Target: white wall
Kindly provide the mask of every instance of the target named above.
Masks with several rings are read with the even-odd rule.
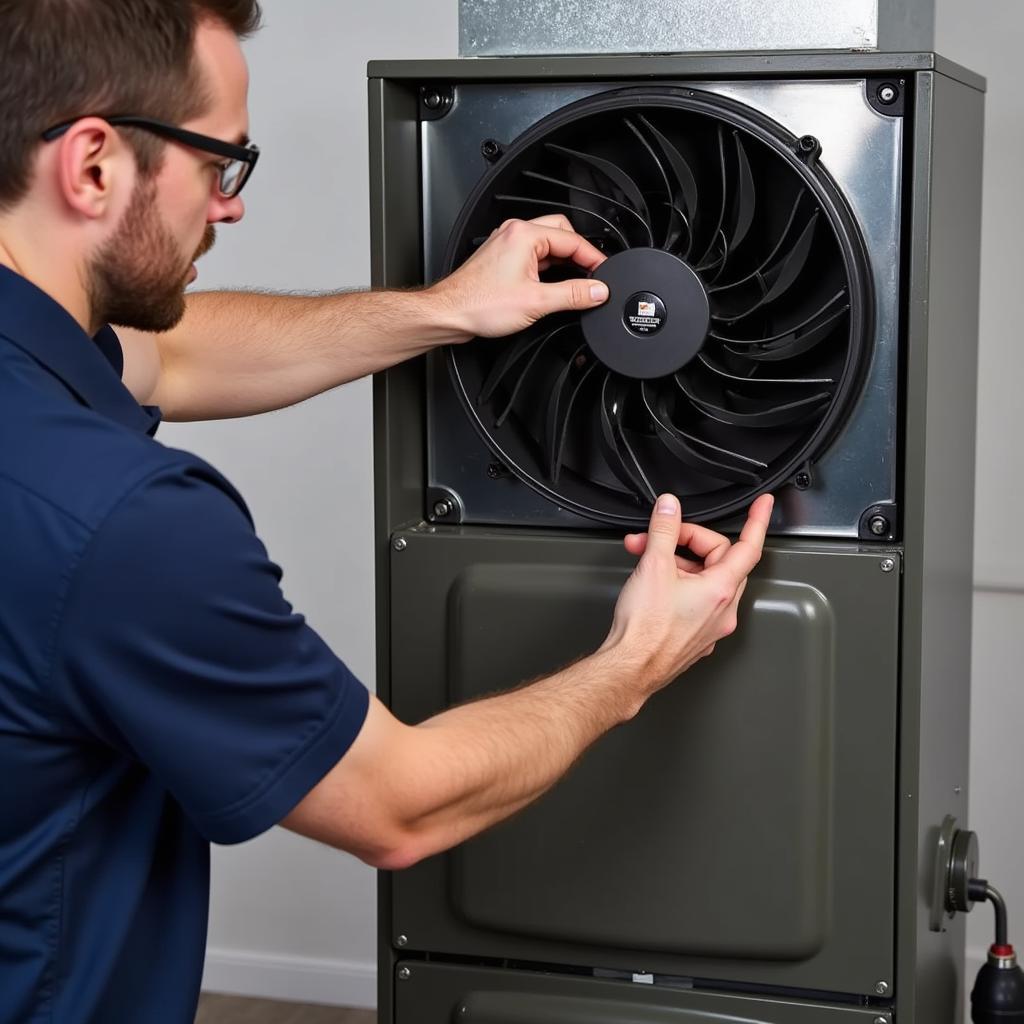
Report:
[[[1024,947],[1024,816],[1020,799],[1024,789],[1024,555],[1024,534],[1018,522],[1024,502],[1024,457],[1021,450],[1021,387],[1024,382],[1024,345],[1020,313],[1024,203],[1020,185],[1024,156],[1024,99],[1020,87],[1020,44],[1024,37],[1024,6],[1017,0],[992,0],[976,5],[957,0],[937,0],[936,48],[987,77],[980,345],[975,544],[975,578],[969,826],[980,834],[981,870],[1009,901],[1011,939]],[[987,905],[974,908],[968,922],[968,982],[970,986],[993,935],[993,914]]]
[[[938,0],[937,48],[988,76],[977,499],[975,633],[970,825],[981,833],[982,868],[1010,899],[1011,924],[1024,922],[1024,879],[1018,851],[1023,835],[1018,797],[1024,789],[1024,691],[1018,666],[1024,664],[1024,532],[1016,525],[1023,499],[1019,392],[1024,381],[1024,345],[1018,324],[1024,206],[1018,184],[1024,162],[1024,99],[1018,86],[1019,41],[1024,38],[1024,6],[1013,0],[968,6],[959,0]],[[368,284],[365,63],[368,58],[454,56],[457,46],[457,2],[382,0],[359,8],[332,0],[265,0],[267,27],[247,48],[252,68],[252,135],[264,147],[260,167],[246,193],[250,209],[243,224],[222,230],[218,246],[202,263],[200,285],[315,290]],[[369,388],[363,382],[286,412],[236,423],[164,427],[162,440],[197,450],[225,471],[247,497],[271,554],[285,566],[285,591],[363,680],[373,679]],[[215,850],[207,985],[213,988],[358,1005],[373,1005],[374,927],[373,874],[349,858],[277,830],[239,848]],[[990,938],[991,912],[979,907],[970,920],[969,951],[979,959]]]
[[[240,225],[221,228],[216,248],[201,262],[198,286],[319,290],[369,285],[368,171],[366,61],[371,58],[448,57],[457,55],[457,3],[380,0],[365,6],[329,0],[264,0],[267,27],[246,46],[252,73],[250,133],[261,147],[260,165],[245,193],[248,211]],[[284,567],[284,593],[364,681],[372,684],[374,668],[371,543],[370,388],[365,381],[284,412],[241,421],[160,428],[163,443],[194,449],[222,469],[246,497],[271,556]],[[277,829],[239,848],[214,848],[207,986],[217,989],[369,1006],[375,1003],[375,897],[373,872],[349,857]]]

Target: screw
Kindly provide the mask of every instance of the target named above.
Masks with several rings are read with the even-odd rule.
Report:
[[[502,465],[498,463],[490,463],[487,468],[487,475],[491,480],[496,480],[506,475],[506,471]]]
[[[407,547],[407,542],[404,538],[398,537],[393,542],[393,549],[396,551],[404,551]]]
[[[434,515],[439,518],[447,516],[453,511],[454,505],[451,499],[443,499],[435,502],[433,508]]]
[[[794,483],[797,488],[803,490],[809,488],[811,483],[811,479],[809,474],[805,472],[799,472],[794,479]]]
[[[883,981],[877,981],[874,987],[874,990],[877,995],[883,996],[889,993],[889,986],[887,982]]]
[[[891,558],[886,558],[881,560],[880,565],[881,572],[887,573],[892,572],[895,567],[895,560]]]
[[[496,160],[502,153],[502,148],[500,143],[496,140],[492,138],[487,138],[481,145],[481,153],[487,160],[492,161]]]
[[[408,980],[411,975],[411,970],[407,967],[401,967],[398,972],[398,978],[401,980]]]
[[[954,785],[954,792],[956,795],[960,795],[962,791],[962,787],[960,785],[956,785],[955,787]]]
[[[396,939],[395,942],[397,946],[402,947],[406,946],[408,942],[408,938],[403,934],[399,934]]]
[[[440,108],[443,102],[442,96],[436,91],[432,91],[424,95],[423,102],[426,107],[431,110],[436,110]]]
[[[812,153],[819,147],[819,143],[815,136],[809,135],[805,135],[799,139],[799,148],[805,153]]]
[[[889,83],[884,83],[878,87],[876,94],[878,101],[885,105],[891,105],[897,100],[899,93],[895,86]]]
[[[873,1024],[890,1024],[889,1018],[881,1016],[876,1016],[873,1021]]]
[[[890,521],[884,516],[879,514],[871,517],[868,524],[870,532],[876,536],[884,536],[888,534],[890,529]]]

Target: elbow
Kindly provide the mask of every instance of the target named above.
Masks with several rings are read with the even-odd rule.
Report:
[[[392,841],[375,845],[373,849],[361,853],[360,858],[369,865],[379,870],[390,871],[401,871],[413,866],[423,860],[433,852],[421,840],[411,836],[398,836]]]

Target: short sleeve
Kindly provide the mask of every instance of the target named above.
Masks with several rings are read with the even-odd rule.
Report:
[[[192,467],[161,471],[123,498],[93,535],[71,577],[56,637],[52,681],[75,726],[144,766],[178,800],[203,836],[216,843],[247,840],[281,820],[343,755],[360,731],[368,708],[368,692],[284,598],[280,588],[281,571],[269,559],[240,502],[214,472]]]

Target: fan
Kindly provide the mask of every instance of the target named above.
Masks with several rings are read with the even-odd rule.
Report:
[[[812,463],[834,438],[856,398],[868,358],[873,304],[863,243],[851,212],[820,162],[817,139],[796,137],[760,113],[725,97],[683,88],[630,88],[583,99],[543,119],[506,149],[488,140],[483,149],[496,161],[465,203],[453,230],[445,263],[451,271],[505,219],[561,212],[609,258],[594,273],[609,285],[611,299],[597,310],[551,316],[509,339],[478,340],[447,350],[452,379],[467,414],[502,464],[554,503],[595,521],[618,525],[642,524],[658,492],[680,494],[689,519],[726,518],[759,494],[786,482],[812,487]],[[548,277],[578,275],[578,268],[554,268]]]

